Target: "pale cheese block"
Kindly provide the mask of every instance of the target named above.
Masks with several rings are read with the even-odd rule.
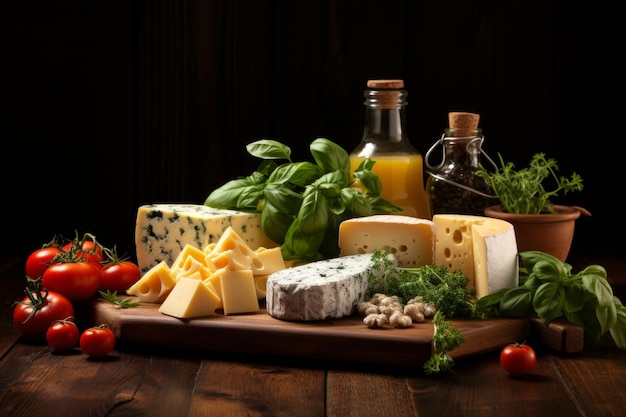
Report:
[[[445,265],[450,273],[459,270],[468,278],[468,287],[476,289],[476,297],[481,297],[501,289],[517,287],[519,282],[519,266],[517,246],[513,225],[503,220],[480,216],[453,214],[435,214],[433,218],[436,233],[435,254],[435,264],[440,265]]]
[[[255,250],[260,247],[276,247],[277,245],[268,238],[262,230],[261,221],[261,214],[230,210],[216,209],[204,205],[188,204],[152,204],[139,207],[137,213],[135,233],[135,239],[137,260],[140,270],[144,273],[163,260],[171,267],[175,259],[187,244],[197,248],[202,249],[209,244],[217,242],[229,226],[243,239],[249,247]]]
[[[354,313],[359,302],[364,301],[367,292],[369,275],[375,273],[371,260],[372,254],[360,254],[313,262],[283,270],[269,275],[266,284],[266,306],[268,314],[279,319],[294,321],[311,321],[340,318]]]
[[[220,297],[216,294],[214,290],[200,280],[196,279],[183,277],[179,279],[175,286],[160,306],[158,311],[163,314],[183,319],[202,317],[213,315],[220,301]]]
[[[399,267],[416,267],[426,265],[430,265],[434,262],[435,242],[435,229],[434,224],[431,220],[399,215],[374,215],[349,219],[342,222],[339,227],[339,238],[340,256],[371,253],[377,250],[383,250],[391,254],[396,258]]]
[[[182,277],[191,274],[200,268],[200,266],[205,266],[205,255],[202,249],[191,245],[187,244],[177,256],[170,267],[170,271],[173,278],[177,280],[179,276]]]
[[[126,294],[138,297],[140,302],[157,303],[161,303],[175,286],[176,282],[171,276],[170,269],[165,261],[160,262],[144,274],[139,280],[126,290]]]
[[[223,311],[225,315],[257,312],[260,310],[253,274],[251,270],[230,270],[225,268],[219,271],[220,276],[221,296],[223,307]]]

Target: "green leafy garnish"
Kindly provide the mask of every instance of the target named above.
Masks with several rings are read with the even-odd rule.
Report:
[[[290,148],[276,140],[264,139],[248,144],[246,148],[249,154],[264,160],[250,176],[232,180],[210,193],[204,204],[211,207],[261,213],[261,223],[264,233],[272,240],[281,245],[283,258],[311,261],[335,257],[339,255],[338,238],[339,223],[346,219],[381,213],[397,213],[403,210],[380,196],[382,186],[379,178],[371,169],[375,162],[366,158],[351,176],[349,154],[338,145],[325,138],[317,138],[309,145],[314,162],[293,162]],[[280,160],[287,161],[279,165]]]
[[[114,305],[118,306],[122,308],[134,308],[139,306],[139,303],[133,302],[131,298],[122,298],[117,295],[117,291],[112,292],[108,289],[106,292],[99,290],[100,297],[106,301]]]
[[[424,371],[427,375],[431,375],[439,373],[453,366],[454,362],[447,352],[451,351],[458,347],[464,342],[464,338],[460,330],[452,326],[452,322],[446,321],[442,313],[439,310],[433,317],[434,332],[432,342],[433,354],[426,362],[423,367]]]
[[[483,318],[475,302],[475,291],[467,287],[468,280],[460,270],[451,273],[447,271],[447,267],[438,265],[426,265],[415,268],[406,268],[394,267],[393,261],[382,251],[378,250],[373,252],[372,259],[374,267],[377,271],[368,282],[368,293],[370,297],[374,294],[379,293],[398,296],[400,300],[404,303],[411,299],[419,296],[422,301],[434,304],[437,308],[441,312],[447,317]]]
[[[526,251],[519,254],[523,266],[520,270],[520,286],[510,289],[504,289],[480,298],[477,303],[489,316],[514,317],[538,316],[546,325],[557,319],[564,319],[583,328],[585,339],[593,345],[598,345],[610,334],[619,348],[626,349],[626,307],[613,293],[607,278],[606,269],[596,264],[588,266],[578,273],[572,273],[572,266],[549,254],[538,251]]]
[[[558,166],[554,158],[547,159],[544,153],[537,153],[532,158],[528,167],[516,171],[512,162],[505,163],[501,155],[499,154],[501,166],[496,172],[490,172],[482,168],[477,171],[477,175],[482,176],[494,191],[505,211],[510,213],[527,214],[555,213],[550,200],[558,195],[561,191],[565,194],[572,191],[581,191],[583,187],[582,178],[574,172],[569,179],[563,176],[557,176]],[[551,178],[553,183],[551,189],[546,189],[543,181]]]

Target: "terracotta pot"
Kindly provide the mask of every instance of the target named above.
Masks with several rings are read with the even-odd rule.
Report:
[[[487,207],[484,212],[486,216],[500,219],[510,222],[514,226],[518,248],[518,252],[531,251],[541,251],[552,255],[564,262],[568,255],[573,239],[575,222],[581,215],[580,208],[569,206],[552,205],[557,213],[537,214],[518,214],[503,212],[501,205]]]

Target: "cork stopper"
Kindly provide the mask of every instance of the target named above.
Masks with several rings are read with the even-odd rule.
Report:
[[[480,116],[479,114],[464,112],[449,112],[449,127],[451,132],[453,136],[459,137],[464,136],[470,136],[472,131],[475,131],[478,127]]]
[[[404,84],[403,80],[393,79],[379,79],[381,80],[375,79],[377,80],[367,80],[367,87],[374,89],[400,89],[404,88]]]
[[[367,84],[368,90],[366,90],[365,95],[366,99],[365,104],[371,108],[390,109],[398,108],[406,104],[405,98],[407,94],[405,90],[403,90],[404,86],[403,80],[396,80],[385,79],[381,80],[368,80]]]

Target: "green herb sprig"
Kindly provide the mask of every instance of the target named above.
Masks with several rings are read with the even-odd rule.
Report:
[[[427,375],[432,375],[437,374],[450,368],[454,365],[454,360],[447,353],[453,350],[460,346],[464,341],[464,337],[459,329],[454,327],[450,321],[446,321],[444,314],[437,310],[432,320],[434,328],[432,343],[432,347],[433,353],[430,358],[426,361],[423,367],[424,371]]]
[[[290,148],[276,140],[264,139],[248,144],[246,148],[249,154],[263,160],[257,169],[251,175],[231,180],[209,194],[204,204],[210,207],[255,212],[260,212],[263,231],[270,239],[279,244],[284,258],[311,261],[335,257],[339,255],[338,238],[339,223],[346,219],[381,213],[396,213],[403,210],[380,196],[382,186],[379,177],[371,170],[375,162],[369,159],[363,161],[352,176],[348,153],[338,145],[325,138],[317,138],[310,145],[310,150],[315,162],[293,162]],[[281,160],[286,162],[278,164]]]
[[[395,267],[393,262],[384,251],[377,250],[372,253],[373,268],[378,272],[371,276],[368,282],[368,295],[371,299],[373,294],[380,293],[398,296],[401,302],[405,303],[409,300],[418,296],[425,302],[434,304],[439,311],[449,318],[459,317],[470,318],[483,318],[477,307],[474,289],[467,288],[468,280],[460,270],[453,272],[448,272],[447,267],[439,265],[426,265],[414,268],[405,268]]]
[[[610,334],[619,348],[626,349],[626,307],[613,293],[607,278],[606,269],[596,264],[588,266],[578,273],[572,273],[572,266],[547,253],[536,251],[527,251],[519,254],[523,266],[520,270],[520,286],[495,292],[479,299],[478,304],[488,316],[521,317],[537,316],[546,324],[560,318],[580,326],[584,329],[585,339],[593,345],[599,345]]]
[[[533,156],[529,165],[522,169],[516,170],[512,162],[505,163],[501,155],[499,154],[501,166],[495,173],[482,168],[478,170],[477,174],[485,179],[499,199],[505,211],[511,213],[526,214],[555,213],[550,200],[557,196],[560,191],[566,194],[573,191],[580,191],[584,188],[582,178],[576,172],[572,173],[570,178],[556,175],[559,169],[555,159],[547,159],[544,153],[538,153]],[[551,177],[553,187],[547,189],[543,182]]]
[[[106,290],[106,292],[99,290],[98,292],[102,299],[109,303],[117,306],[124,309],[129,308],[137,308],[140,304],[136,302],[133,302],[131,298],[122,298],[118,296],[117,291],[111,292],[110,290]]]

